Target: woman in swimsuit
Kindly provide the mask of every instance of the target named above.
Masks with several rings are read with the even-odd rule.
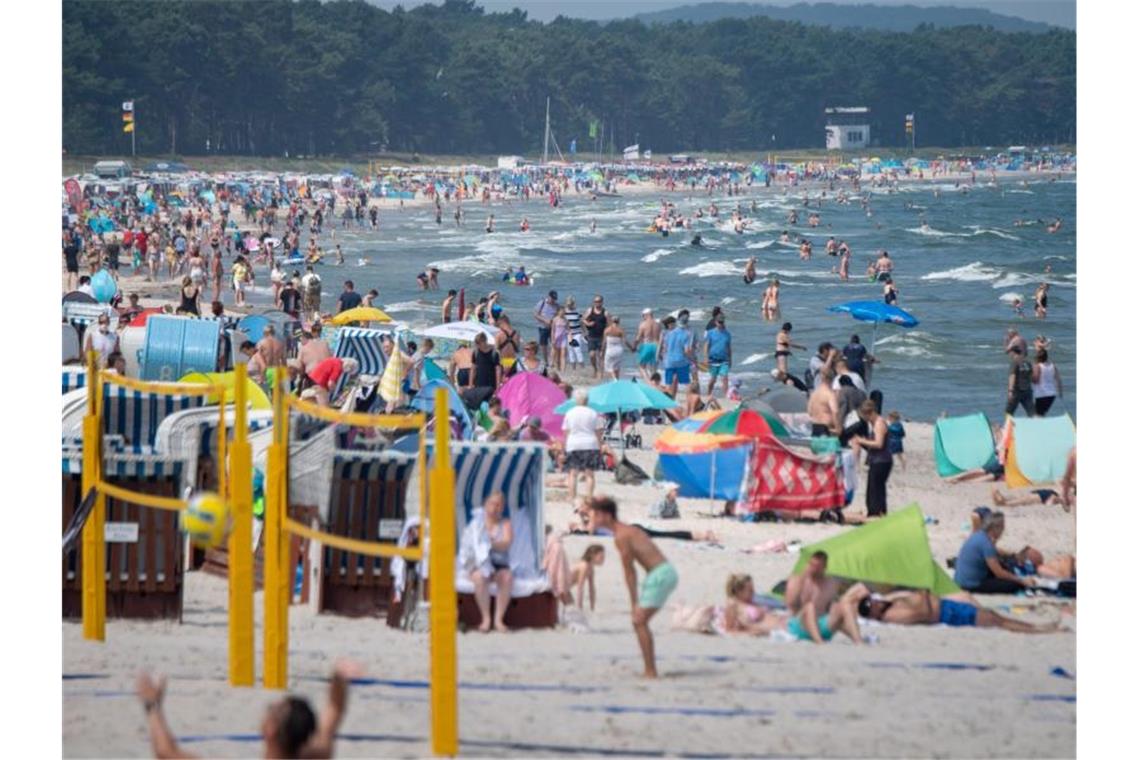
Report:
[[[1048,296],[1049,283],[1041,283],[1038,287],[1035,293],[1035,314],[1037,318],[1041,319],[1045,318],[1047,314]]]
[[[778,313],[779,307],[779,279],[773,279],[765,291],[762,302],[762,315],[768,319],[772,319]]]
[[[523,356],[516,362],[515,367],[517,372],[528,372],[546,375],[546,368],[541,359],[538,358],[538,345],[537,341],[530,341],[523,346]]]
[[[796,348],[801,350],[805,350],[804,346],[792,343],[790,339],[790,333],[793,327],[790,322],[785,322],[782,326],[776,337],[776,349],[775,354],[777,369],[782,375],[788,374],[788,358],[791,354],[791,349]]]
[[[743,277],[744,284],[749,285],[756,280],[756,257],[754,255],[748,259]]]
[[[200,315],[199,307],[200,289],[192,280],[190,276],[184,276],[182,280],[181,295],[181,301],[178,308],[178,313],[190,314],[196,316]]]
[[[883,290],[884,298],[884,302],[889,305],[896,304],[898,299],[898,289],[894,284],[892,279],[888,276],[884,281],[884,286]]]
[[[726,586],[727,598],[723,606],[717,608],[714,613],[714,628],[726,634],[766,635],[787,625],[788,616],[782,613],[770,611],[754,603],[755,588],[751,576],[734,574],[729,576]]]

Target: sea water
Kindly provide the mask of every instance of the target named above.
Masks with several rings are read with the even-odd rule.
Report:
[[[683,307],[705,317],[693,322],[700,332],[713,306],[722,305],[733,337],[734,376],[742,378],[746,395],[771,385],[775,334],[783,321],[793,322],[792,340],[810,349],[792,353],[791,368],[800,377],[817,345],[826,340],[841,347],[856,332],[866,345],[872,338],[872,326],[826,310],[831,305],[860,299],[882,300],[882,284],[867,280],[864,269],[880,248],[890,252],[901,306],[921,321],[914,330],[880,325],[873,352],[879,359],[871,385],[884,391],[885,407],[921,421],[979,410],[998,420],[1003,410],[1009,361],[1002,351],[1006,328],[1015,325],[1029,342],[1039,333],[1052,340],[1050,355],[1062,375],[1066,396],[1053,410],[1075,414],[1075,332],[1076,276],[1075,183],[1072,179],[974,186],[963,194],[950,182],[905,184],[899,192],[872,191],[871,217],[857,202],[838,206],[831,191],[821,208],[801,206],[803,190],[818,198],[821,187],[797,188],[790,194],[757,188],[742,198],[682,192],[597,199],[569,192],[558,209],[543,202],[465,203],[466,223],[457,229],[449,206],[437,226],[431,206],[382,210],[380,229],[327,227],[321,243],[328,252],[336,241],[344,250],[346,266],[320,266],[327,310],[348,278],[360,293],[374,287],[391,316],[416,328],[438,323],[440,302],[448,288],[465,288],[468,304],[495,289],[504,292],[501,301],[525,339],[537,337],[532,310],[548,290],[575,297],[582,312],[601,293],[610,312],[621,317],[631,340],[642,308],[652,306],[659,316]],[[677,231],[667,237],[646,232],[661,196],[677,204],[686,215],[715,201],[722,216],[695,220],[692,231]],[[848,282],[831,272],[839,262],[823,250],[828,236],[847,241],[853,252]],[[781,281],[781,311],[775,322],[762,320],[759,306],[770,276]],[[1048,318],[1033,317],[1033,292],[1041,281],[1050,283]],[[778,242],[785,228],[794,240],[806,235],[815,245],[811,261],[800,261],[796,245]],[[430,265],[440,268],[440,291],[421,292],[415,278]],[[501,281],[506,268],[523,265],[535,286],[517,288]],[[725,222],[738,202],[752,223],[744,234],[736,234]],[[1058,216],[1065,222],[1058,234],[1048,234],[1043,223],[1015,227],[1015,219],[1051,221]],[[747,257],[757,256],[757,281],[747,286],[741,278]],[[821,225],[813,230],[805,225],[809,212],[821,214]],[[497,232],[484,233],[485,218],[494,213]],[[1015,316],[1011,304],[1020,295],[1026,316]],[[784,219],[795,208],[802,224],[789,226]],[[532,224],[529,233],[517,231],[524,215]],[[705,247],[688,244],[698,231]],[[637,372],[627,357],[626,374]]]

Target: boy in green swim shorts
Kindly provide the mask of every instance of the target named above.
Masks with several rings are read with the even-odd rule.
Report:
[[[612,498],[600,496],[590,501],[590,531],[604,529],[612,532],[615,544],[621,558],[627,586],[630,594],[632,623],[643,655],[645,669],[643,675],[647,678],[657,678],[653,640],[649,622],[676,587],[678,580],[676,571],[644,531],[618,521],[616,504]],[[635,562],[641,565],[646,573],[638,592]]]

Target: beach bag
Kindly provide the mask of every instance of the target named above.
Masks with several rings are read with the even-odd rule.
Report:
[[[649,475],[642,469],[627,458],[623,457],[617,465],[615,469],[614,478],[617,483],[625,485],[637,485],[649,479]]]

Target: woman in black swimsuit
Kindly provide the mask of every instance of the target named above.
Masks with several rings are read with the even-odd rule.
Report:
[[[199,287],[193,284],[189,276],[185,276],[182,281],[181,296],[181,300],[177,312],[196,316],[200,316],[198,304],[200,291]]]

